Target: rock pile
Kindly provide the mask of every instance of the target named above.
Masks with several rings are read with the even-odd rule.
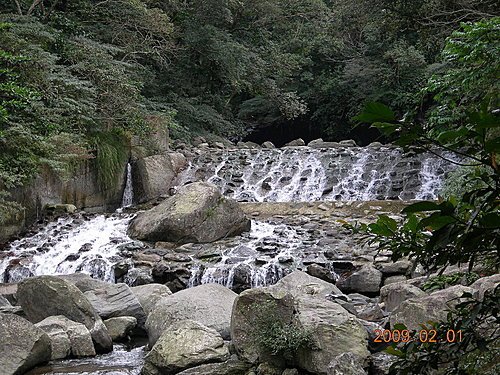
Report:
[[[379,297],[360,275],[370,274],[400,271],[407,265],[397,264],[390,267],[385,264],[368,270],[361,268],[344,292],[332,283],[298,271],[292,272],[272,286],[249,289],[238,294],[219,284],[206,284],[174,293],[162,284],[151,284],[130,288],[123,284],[107,284],[82,274],[34,277],[21,282],[6,295],[14,303],[18,302],[26,318],[10,313],[0,313],[0,367],[5,375],[22,374],[34,367],[50,360],[95,356],[99,352],[111,350],[111,341],[129,340],[142,332],[138,328],[143,320],[149,340],[149,351],[144,360],[142,375],[180,374],[185,375],[215,374],[238,375],[274,374],[283,375],[311,374],[324,375],[357,374],[386,374],[393,359],[380,351],[386,346],[375,343],[376,330],[390,329],[401,322],[411,329],[418,329],[419,324],[446,319],[446,309],[457,303],[465,291],[479,299],[500,283],[499,275],[481,278],[469,287],[459,285],[428,293],[418,288],[419,278],[382,285]],[[14,307],[0,293],[2,305]],[[352,289],[365,289],[365,295]],[[376,277],[375,285],[382,284]]]

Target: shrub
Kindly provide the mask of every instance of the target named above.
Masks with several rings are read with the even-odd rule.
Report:
[[[250,315],[255,317],[252,325],[254,328],[250,335],[262,351],[268,354],[281,357],[288,361],[292,361],[299,349],[305,347],[311,347],[311,336],[310,332],[301,327],[296,320],[285,321],[278,315],[276,305],[270,301],[266,301],[252,306],[253,311]]]

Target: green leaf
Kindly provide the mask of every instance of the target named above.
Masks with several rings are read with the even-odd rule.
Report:
[[[411,213],[429,211],[435,211],[440,210],[440,208],[439,204],[432,202],[428,202],[424,201],[426,202],[418,202],[406,207],[402,210],[402,213]]]
[[[384,135],[390,135],[392,134],[399,129],[400,125],[391,123],[383,122],[376,122],[371,125],[371,127],[379,129]]]
[[[385,352],[391,355],[393,355],[401,358],[405,357],[404,353],[402,351],[395,348],[391,346],[390,346],[385,349]]]
[[[466,135],[469,131],[467,128],[462,127],[462,128],[455,130],[443,131],[445,132],[440,133],[437,137],[438,142],[445,143],[450,143],[454,142],[458,139]]]
[[[481,218],[479,221],[482,226],[486,228],[500,228],[500,217],[499,213],[494,212],[490,213],[489,213]]]
[[[418,228],[418,223],[419,223],[418,219],[414,214],[410,214],[409,216],[408,214],[408,219],[404,226],[407,229],[412,233],[416,233]]]
[[[436,213],[426,218],[421,220],[419,224],[421,228],[430,228],[433,230],[438,230],[449,224],[457,222],[455,218],[450,216],[443,216],[438,213]]]
[[[500,122],[497,116],[486,112],[476,112],[469,115],[469,119],[472,123],[476,125],[475,129],[479,130],[491,128],[495,128],[500,127]]]
[[[384,225],[381,225],[374,223],[370,224],[369,223],[368,227],[372,233],[378,235],[386,237],[390,237],[393,236],[394,233],[388,228]]]
[[[390,108],[383,104],[376,102],[367,103],[365,107],[361,113],[353,118],[356,121],[366,123],[384,122],[388,122],[395,121],[395,114]]]
[[[397,227],[397,222],[393,219],[386,215],[379,215],[379,219],[378,221],[382,223],[388,227],[391,231],[396,231]]]
[[[496,138],[490,140],[485,143],[485,149],[487,152],[494,153],[499,153],[500,151],[500,137],[496,137]]]

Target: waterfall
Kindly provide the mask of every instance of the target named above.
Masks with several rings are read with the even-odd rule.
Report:
[[[432,154],[405,154],[401,149],[390,146],[380,147],[342,147],[323,149],[303,148],[214,150],[194,156],[184,180],[201,180],[210,182],[218,186],[225,195],[242,202],[275,202],[336,200],[355,201],[398,199],[402,200],[423,199],[435,199],[447,174],[456,167],[452,164]]]
[[[132,175],[132,168],[130,163],[127,163],[127,167],[126,182],[123,194],[121,206],[123,208],[131,206],[133,202],[133,196]]]
[[[6,256],[0,259],[0,282],[17,282],[27,277],[41,275],[67,274],[77,272],[84,272],[96,278],[108,281],[114,281],[112,266],[123,258],[119,254],[127,245],[134,242],[126,234],[128,224],[132,217],[131,215],[111,216],[99,215],[88,219],[81,217],[65,217],[50,223],[33,235],[13,242],[5,252]]]

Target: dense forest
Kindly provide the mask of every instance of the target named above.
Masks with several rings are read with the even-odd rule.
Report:
[[[498,13],[495,1],[460,0],[384,1],[269,0],[249,1],[216,0],[202,1],[107,0],[101,1],[2,0],[1,4],[0,37],[1,52],[0,89],[0,178],[7,189],[21,185],[34,175],[42,163],[62,173],[75,161],[90,158],[117,158],[124,154],[120,149],[132,134],[146,134],[152,127],[167,126],[173,138],[187,139],[206,131],[237,141],[262,129],[281,129],[291,135],[297,130],[329,140],[354,138],[362,144],[376,139],[378,133],[352,130],[352,119],[368,101],[379,101],[388,105],[399,114],[437,112],[428,80],[452,68],[441,53],[448,37],[464,23],[490,19]],[[444,113],[438,107],[440,121],[447,121],[454,113]],[[498,18],[488,26],[498,32]],[[498,43],[488,58],[498,57]]]

